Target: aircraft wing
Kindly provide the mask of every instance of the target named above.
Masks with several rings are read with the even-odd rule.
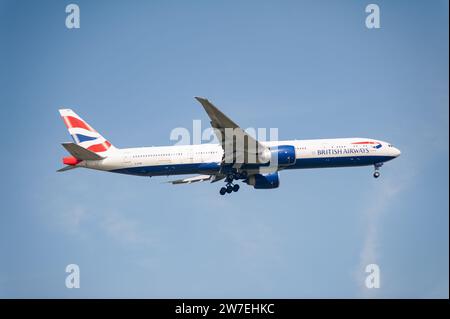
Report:
[[[212,178],[212,175],[199,175],[197,176],[191,177],[189,178],[181,179],[170,181],[167,183],[178,184],[190,184],[196,182],[204,181],[209,180]]]
[[[181,179],[170,181],[167,183],[176,184],[190,184],[196,182],[200,182],[209,180],[212,182],[210,183],[216,182],[224,178],[225,178],[225,176],[220,174],[216,175],[200,175],[183,179]]]
[[[245,163],[261,163],[258,155],[269,149],[263,145],[247,133],[205,98],[195,97],[202,105],[207,113],[211,120],[211,124],[219,140],[224,151],[224,157],[222,162],[231,164],[235,167],[239,167]],[[235,138],[229,134],[234,134]]]

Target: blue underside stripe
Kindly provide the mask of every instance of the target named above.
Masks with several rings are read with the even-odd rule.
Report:
[[[192,174],[213,174],[218,172],[221,168],[219,163],[194,163],[192,164],[174,164],[150,166],[131,167],[121,169],[111,170],[111,172],[134,175],[145,176],[171,175]],[[316,168],[339,167],[366,166],[391,160],[396,157],[386,156],[357,156],[353,157],[343,157],[319,158],[297,159],[296,164],[285,168],[286,169],[299,169]],[[245,169],[245,165],[241,168]]]

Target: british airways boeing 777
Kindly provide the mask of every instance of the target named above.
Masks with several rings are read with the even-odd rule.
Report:
[[[115,147],[74,112],[70,109],[60,109],[59,111],[75,143],[63,143],[62,145],[72,155],[63,158],[64,166],[59,172],[81,167],[111,172],[142,176],[155,176],[191,174],[200,174],[196,176],[172,181],[174,185],[208,180],[212,182],[224,180],[226,184],[220,190],[221,195],[238,191],[240,186],[234,182],[240,180],[256,189],[270,189],[279,187],[279,171],[294,169],[338,167],[373,166],[375,179],[380,176],[379,170],[383,163],[400,156],[400,151],[388,142],[366,138],[350,138],[274,141],[258,141],[242,129],[205,98],[195,97],[204,108],[211,120],[211,124],[220,142],[216,144],[187,145],[156,147],[124,148],[120,149]]]

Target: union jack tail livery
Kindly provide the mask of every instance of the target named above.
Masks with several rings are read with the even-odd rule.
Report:
[[[77,145],[101,156],[107,156],[108,152],[115,149],[113,145],[94,129],[71,109],[60,109],[59,111],[62,118],[72,138]]]

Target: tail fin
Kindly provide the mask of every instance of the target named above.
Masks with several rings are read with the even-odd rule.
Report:
[[[71,109],[60,109],[59,111],[62,118],[65,124],[75,143],[80,146],[86,149],[95,153],[100,153],[100,155],[104,156],[106,152],[117,149],[113,145],[94,129]]]

